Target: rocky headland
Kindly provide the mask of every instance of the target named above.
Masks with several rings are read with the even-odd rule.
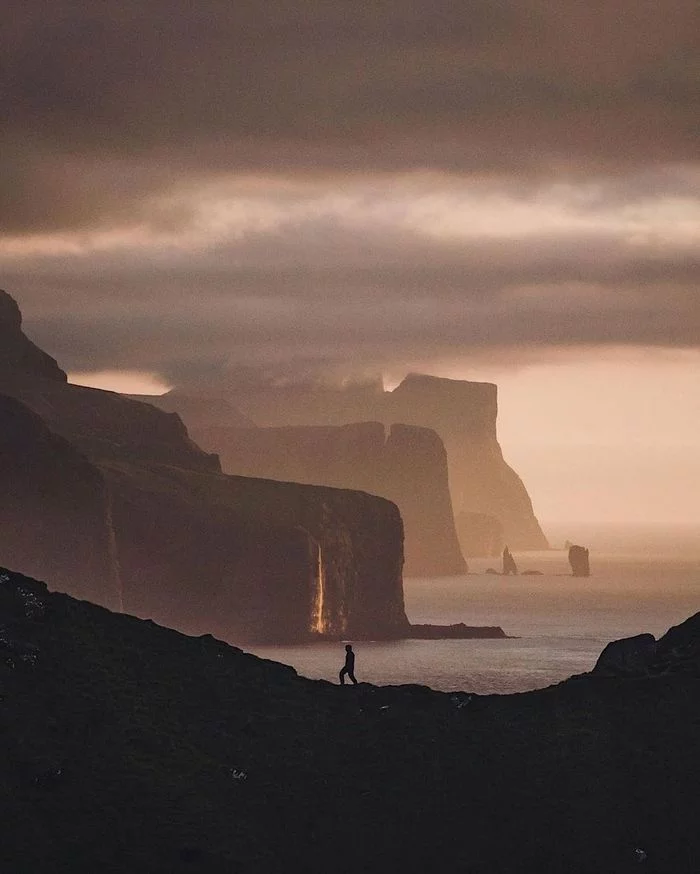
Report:
[[[0,822],[0,865],[7,872],[135,874],[325,872],[381,874],[467,871],[473,874],[590,874],[650,871],[659,874],[696,874],[700,860],[697,779],[700,768],[699,613],[655,644],[658,656],[641,674],[592,673],[535,692],[503,696],[436,692],[422,686],[346,687],[300,678],[291,668],[251,656],[208,635],[192,637],[47,590],[40,582],[0,569],[0,680],[1,712],[0,779],[4,810]]]
[[[244,428],[222,425],[198,426],[195,420],[188,429],[201,447],[218,453],[224,472],[232,474],[358,490],[384,497],[398,506],[404,525],[404,576],[443,576],[463,574],[467,571],[456,533],[448,482],[447,456],[441,440],[432,429],[393,424],[386,434],[383,423],[369,422],[338,426],[320,426],[276,428]]]
[[[113,393],[69,384],[57,363],[28,340],[22,330],[20,310],[10,296],[0,291],[0,486],[5,490],[0,507],[0,557],[19,570],[48,580],[53,588],[194,633],[212,632],[230,641],[304,640],[349,635],[357,639],[401,637],[408,631],[402,589],[403,524],[394,503],[362,492],[223,475],[217,456],[203,451],[191,440],[179,416]]]
[[[240,387],[232,386],[224,397],[173,393],[152,401],[164,408],[179,410],[190,429],[214,438],[207,444],[226,454],[227,435],[221,429],[238,428],[241,416],[264,428],[298,428],[310,426],[340,426],[362,422],[380,422],[387,428],[397,423],[431,430],[437,434],[447,453],[451,500],[463,556],[497,555],[507,542],[515,550],[546,549],[548,544],[535,516],[529,496],[520,478],[504,461],[496,432],[497,406],[497,387],[492,384],[446,379],[411,373],[393,391],[384,391],[380,382],[338,388],[313,384],[268,384]],[[421,518],[422,526],[429,527],[427,511]],[[226,421],[226,409],[232,417],[230,423]]]

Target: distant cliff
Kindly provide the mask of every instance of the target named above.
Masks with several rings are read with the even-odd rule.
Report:
[[[377,421],[389,426],[398,422],[434,430],[442,440],[447,452],[452,503],[464,555],[497,553],[506,541],[511,548],[519,550],[547,548],[548,544],[535,516],[529,496],[520,478],[504,460],[496,432],[497,408],[497,388],[494,384],[462,381],[413,374],[406,377],[393,391],[384,392],[380,384],[374,383],[341,389],[311,385],[264,386],[232,392],[229,399],[239,413],[249,417],[259,426],[340,425],[361,421]],[[503,539],[494,550],[493,541],[494,525],[483,527],[483,520],[475,520],[484,532],[484,541],[480,544],[470,524],[470,514],[493,517],[501,525]],[[198,419],[198,425],[205,426],[206,420]]]
[[[521,479],[505,462],[496,436],[497,404],[497,387],[493,384],[468,382],[411,374],[389,395],[388,402],[393,418],[434,428],[444,441],[447,450],[450,472],[450,482],[456,516],[465,513],[479,513],[496,517],[502,526],[504,539],[510,547],[518,550],[547,548],[548,544],[534,514],[531,501]],[[462,536],[467,540],[470,534],[467,529]]]
[[[0,481],[9,496],[0,516],[0,557],[6,555],[18,569],[41,576],[66,592],[199,633],[213,631],[229,640],[306,640],[316,636],[399,637],[407,628],[402,592],[403,532],[399,512],[392,502],[357,492],[222,475],[217,457],[204,452],[192,441],[178,416],[112,393],[70,385],[29,341],[24,342],[15,301],[0,291],[0,348],[26,350],[0,359],[0,411],[11,425],[0,443]]]
[[[404,523],[404,573],[411,576],[450,575],[465,573],[466,567],[456,535],[449,490],[446,452],[435,431],[414,426],[392,425],[387,437],[382,423],[362,423],[343,426],[329,426],[249,429],[221,426],[198,426],[190,413],[190,431],[201,446],[217,452],[226,473],[360,490],[387,498],[398,506]]]

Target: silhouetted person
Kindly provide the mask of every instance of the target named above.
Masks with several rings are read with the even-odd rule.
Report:
[[[346,654],[344,666],[339,673],[340,684],[345,685],[345,676],[348,675],[353,684],[357,684],[357,681],[354,675],[354,669],[355,655],[350,644],[345,645]]]

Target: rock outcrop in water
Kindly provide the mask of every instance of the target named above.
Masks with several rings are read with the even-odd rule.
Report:
[[[518,575],[518,570],[515,561],[507,545],[504,548],[502,556],[502,571],[503,575]]]
[[[589,550],[579,545],[571,545],[568,550],[568,558],[572,571],[572,575],[576,577],[590,577]]]
[[[487,555],[493,552],[493,530],[479,543],[471,526],[471,513],[495,518],[502,528],[502,538],[495,551],[497,555],[506,541],[516,550],[548,548],[548,544],[535,517],[530,499],[520,478],[505,462],[496,436],[497,388],[491,384],[461,381],[415,374],[407,376],[393,391],[385,392],[378,383],[340,389],[303,385],[269,385],[232,391],[230,399],[236,410],[263,427],[323,425],[344,425],[355,422],[378,421],[387,426],[400,423],[431,429],[438,434],[447,451],[451,497],[464,555]],[[190,427],[207,427],[207,418],[187,421]]]
[[[443,694],[420,686],[344,687],[298,677],[292,668],[257,658],[206,635],[194,638],[48,591],[39,583],[0,569],[0,692],[2,699],[0,858],[7,873],[106,872],[110,874],[230,874],[273,874],[301,870],[310,874],[340,874],[371,874],[467,871],[477,874],[591,874],[653,871],[659,874],[696,874],[700,857],[700,832],[697,828],[697,776],[700,765],[700,700],[697,676],[673,669],[642,678],[582,676],[547,689],[516,695]],[[672,650],[698,643],[698,616],[668,634],[672,666],[687,662]]]
[[[18,310],[13,300],[0,291],[0,379],[1,409],[12,425],[0,442],[0,482],[8,489],[0,530],[0,556],[9,556],[18,568],[44,577],[66,592],[198,633],[213,631],[230,640],[306,640],[316,636],[399,637],[407,630],[402,591],[402,523],[396,506],[387,500],[356,492],[222,475],[217,456],[202,451],[189,437],[179,417],[114,393],[70,385],[56,363],[23,337]]]
[[[411,576],[455,575],[466,572],[467,568],[461,553],[455,529],[448,483],[447,461],[444,446],[433,430],[413,426],[393,425],[387,435],[381,423],[371,422],[340,426],[273,428],[240,428],[228,426],[198,426],[194,420],[190,432],[201,446],[218,453],[224,471],[231,474],[360,490],[389,499],[398,506],[404,525],[404,574]]]

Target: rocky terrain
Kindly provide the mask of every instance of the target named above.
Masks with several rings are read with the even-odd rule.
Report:
[[[342,687],[298,677],[291,668],[259,659],[208,636],[192,637],[58,594],[49,594],[43,585],[4,569],[0,573],[0,787],[4,809],[0,822],[0,866],[7,872],[132,874],[326,872],[471,872],[475,874],[587,874],[641,872],[696,874],[700,864],[698,777],[700,770],[700,613],[661,639],[653,669],[631,676],[588,674],[540,691],[510,696],[476,696],[468,690],[447,694],[420,687]]]

